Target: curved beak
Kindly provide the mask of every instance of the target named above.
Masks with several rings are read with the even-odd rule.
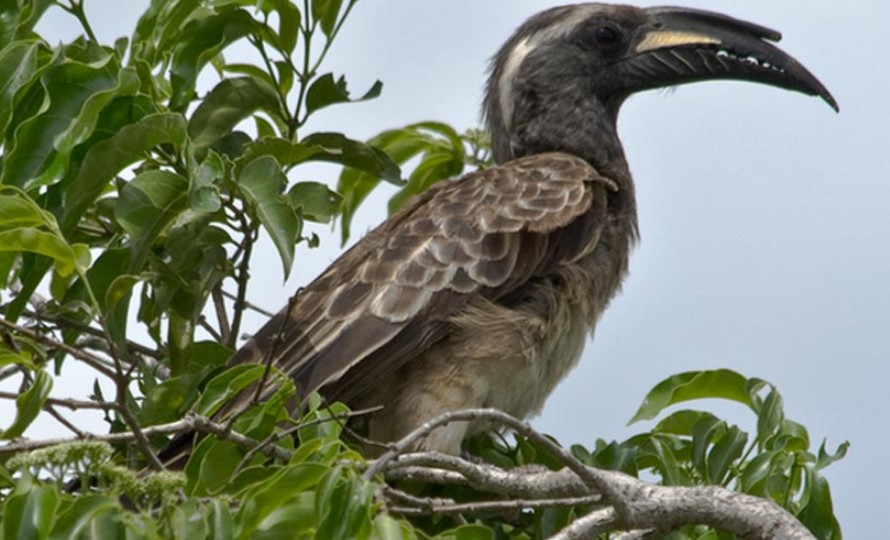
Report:
[[[671,7],[654,7],[646,10],[650,22],[642,27],[626,55],[612,66],[617,70],[615,79],[619,86],[616,90],[634,91],[712,79],[735,79],[761,83],[820,97],[835,110],[839,110],[837,102],[823,84],[799,62],[773,44],[782,38],[779,32],[751,23],[708,11]]]

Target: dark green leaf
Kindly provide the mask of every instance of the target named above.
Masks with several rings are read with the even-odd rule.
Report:
[[[56,485],[33,485],[29,490],[23,493],[15,493],[8,498],[4,507],[2,526],[3,538],[22,540],[41,539],[47,537],[54,523],[55,512],[59,504],[59,494]]]
[[[3,368],[9,365],[19,365],[24,367],[30,371],[36,370],[37,366],[33,361],[30,355],[23,351],[21,352],[15,352],[5,349],[0,349],[0,368]]]
[[[422,122],[399,129],[386,131],[369,140],[369,144],[386,152],[396,164],[402,164],[419,155],[433,153],[451,155],[454,159],[444,161],[456,163],[465,159],[461,138],[454,130],[447,125],[435,122]],[[349,236],[351,220],[355,212],[371,191],[377,187],[380,179],[379,175],[350,169],[342,172],[336,190],[344,196],[341,227],[343,244]],[[413,185],[409,189],[410,193],[398,194],[390,204],[394,207],[410,194],[419,192],[434,181],[459,172],[457,166],[450,164],[448,168],[437,169],[433,164],[428,164],[426,171],[422,170],[414,176]]]
[[[197,404],[196,409],[198,413],[207,416],[211,416],[226,402],[232,397],[250,384],[261,378],[266,366],[251,364],[233,366],[215,377],[208,383]]]
[[[233,535],[234,529],[234,522],[228,505],[219,499],[214,498],[210,504],[210,537],[216,540],[231,540],[235,537]]]
[[[307,116],[318,110],[328,106],[340,103],[365,101],[379,96],[382,89],[382,82],[376,81],[368,91],[361,97],[351,101],[345,78],[342,76],[335,80],[333,74],[327,73],[314,81],[308,90],[306,98],[306,112]]]
[[[266,156],[257,159],[246,165],[239,176],[239,188],[256,213],[258,219],[270,236],[280,255],[286,279],[293,264],[294,247],[301,230],[301,222],[294,210],[285,200],[281,193],[287,182],[287,178],[274,158]]]
[[[228,441],[213,441],[204,455],[200,465],[198,482],[194,494],[211,494],[225,488],[229,483],[233,474],[244,456],[244,450],[235,443]]]
[[[319,482],[330,470],[328,466],[315,463],[305,463],[283,468],[272,477],[248,490],[240,497],[243,503],[236,517],[236,521],[241,525],[240,537],[250,537],[252,532],[261,527],[265,527],[271,525],[266,521],[270,516],[274,517],[285,503],[316,486]],[[296,536],[296,532],[292,532],[291,537]]]
[[[715,423],[720,420],[712,414],[704,411],[686,410],[681,410],[673,413],[662,420],[653,428],[653,432],[660,433],[668,433],[683,436],[691,436],[693,433],[693,428],[699,421],[706,421]]]
[[[765,481],[773,472],[773,452],[759,454],[745,464],[744,468],[740,477],[741,486],[741,491],[760,496],[765,496]]]
[[[278,13],[279,23],[279,29],[278,34],[280,47],[287,53],[293,52],[298,38],[301,20],[301,14],[299,10],[293,2],[289,0],[272,0],[269,2]]]
[[[654,418],[665,408],[674,404],[696,399],[715,398],[726,399],[739,402],[750,406],[750,398],[746,387],[747,380],[741,375],[733,371],[725,369],[706,371],[692,371],[674,375],[657,384],[648,394],[634,417],[630,420],[629,424]]]
[[[323,152],[310,156],[310,160],[331,162],[372,174],[395,185],[402,185],[401,172],[397,164],[383,151],[373,146],[350,139],[339,133],[315,133],[305,138],[301,143],[308,146],[318,146]]]
[[[96,536],[96,519],[102,512],[109,511],[115,514],[120,508],[115,501],[103,495],[85,495],[76,498],[72,504],[59,516],[58,520],[53,526],[50,540],[64,540],[76,538],[101,538]]]
[[[834,515],[831,494],[827,480],[816,471],[808,470],[806,480],[809,493],[809,499],[806,505],[796,517],[820,540],[840,540],[841,534],[839,525]]]
[[[76,250],[56,234],[42,231],[31,227],[19,227],[11,230],[0,231],[0,251],[24,251],[43,255],[53,259],[56,266],[56,271],[65,276],[70,275],[77,267],[80,260],[81,250]]]
[[[844,458],[849,448],[850,444],[849,442],[845,442],[839,445],[834,454],[828,453],[825,448],[826,442],[824,439],[819,449],[817,460],[815,466],[815,470],[819,470],[828,466]]]
[[[14,99],[18,91],[32,83],[33,79],[39,75],[39,67],[44,66],[50,61],[50,52],[44,43],[40,41],[20,41],[0,50],[0,134],[5,132],[13,113]]]
[[[63,231],[69,231],[76,225],[86,209],[102,192],[115,175],[127,166],[144,157],[146,152],[163,143],[180,146],[186,141],[186,122],[181,115],[174,113],[159,113],[146,116],[134,123],[121,128],[115,135],[93,146],[86,155],[77,176],[66,191],[63,224]]]
[[[194,145],[199,148],[209,146],[233,129],[240,122],[258,110],[263,110],[273,116],[281,114],[279,108],[279,99],[275,89],[260,79],[249,77],[222,80],[204,99],[194,113],[189,124],[189,134]]]
[[[182,212],[189,207],[189,181],[177,174],[163,170],[150,170],[138,175],[121,188],[119,201],[115,208],[115,215],[120,226],[133,237],[131,248],[134,269],[141,267],[141,263],[156,240]]]
[[[0,3],[0,49],[4,48],[15,39],[20,39],[30,34],[45,10],[54,3],[50,0],[37,0],[25,2],[8,0]]]
[[[194,98],[197,77],[204,65],[230,44],[248,35],[261,32],[257,22],[245,11],[239,9],[225,11],[190,22],[181,34],[173,52],[173,58],[170,73],[172,94],[169,107],[174,110],[181,110]]]
[[[53,386],[53,380],[45,371],[41,370],[34,373],[34,380],[32,386],[19,396],[16,400],[16,417],[11,426],[0,434],[0,439],[8,440],[21,436],[27,428],[39,414]]]
[[[29,118],[16,128],[13,144],[5,156],[5,162],[0,183],[14,185],[27,189],[52,183],[62,177],[67,169],[72,149],[92,134],[102,108],[117,96],[134,94],[140,84],[134,69],[121,69],[113,63],[111,55],[107,53],[103,63],[86,65],[78,62],[66,62],[50,67],[41,77],[41,86],[33,88],[31,92],[37,92],[46,105],[36,115]]]
[[[736,426],[731,426],[715,443],[708,455],[707,463],[708,471],[708,477],[712,483],[723,484],[733,462],[741,457],[743,453],[748,439],[748,435]]]
[[[774,389],[772,389],[756,410],[757,414],[757,438],[758,442],[762,443],[771,435],[779,429],[784,420],[783,401],[780,394]]]
[[[183,375],[173,377],[156,385],[147,392],[142,408],[138,416],[141,425],[153,425],[173,421],[181,417],[196,399],[198,378],[193,375]]]
[[[312,12],[313,20],[319,24],[325,36],[331,37],[336,25],[342,4],[343,0],[312,0]]]
[[[316,182],[300,182],[293,186],[287,195],[288,203],[294,208],[299,210],[304,217],[320,223],[327,223],[339,212],[342,199],[340,195],[330,189],[324,184]]]
[[[722,436],[727,430],[727,423],[713,416],[704,416],[697,423],[693,425],[691,434],[692,438],[692,465],[699,473],[706,483],[712,483],[708,466],[707,461],[708,450],[716,438]]]

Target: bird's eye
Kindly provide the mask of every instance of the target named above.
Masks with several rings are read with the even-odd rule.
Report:
[[[621,41],[621,33],[619,29],[611,25],[604,25],[597,28],[594,33],[594,40],[599,47],[608,48],[615,46]]]

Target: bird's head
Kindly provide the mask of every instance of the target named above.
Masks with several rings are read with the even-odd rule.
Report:
[[[780,33],[758,25],[707,11],[673,7],[636,8],[629,6],[590,3],[554,8],[532,17],[517,30],[494,58],[484,111],[492,137],[495,161],[501,162],[530,153],[552,150],[563,150],[577,153],[594,151],[608,154],[608,145],[618,142],[590,140],[584,137],[606,137],[614,133],[618,110],[623,101],[633,92],[712,79],[736,79],[763,83],[820,97],[837,110],[837,104],[826,88],[799,62],[772,44],[781,38]]]

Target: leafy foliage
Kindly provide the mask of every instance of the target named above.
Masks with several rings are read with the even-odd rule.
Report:
[[[290,418],[286,404],[295,391],[289,377],[257,365],[225,366],[240,333],[254,244],[262,233],[271,238],[287,276],[299,250],[319,242],[304,232],[304,223],[339,221],[344,242],[358,206],[384,181],[400,188],[388,204],[391,211],[435,182],[489,164],[484,132],[460,133],[443,123],[425,122],[383,132],[366,143],[330,132],[305,133],[307,120],[320,109],[376,98],[383,88],[379,81],[353,99],[344,76],[321,70],[326,55],[357,0],[307,0],[300,6],[286,0],[153,0],[130,37],[105,46],[94,37],[80,0],[20,0],[0,6],[0,289],[4,292],[0,379],[21,376],[14,421],[0,433],[2,440],[18,440],[41,412],[65,404],[48,397],[63,362],[85,362],[116,389],[107,399],[97,382],[89,406],[104,409],[111,434],[142,429],[151,434],[138,444],[81,442],[15,455],[0,450],[0,538],[322,537],[327,538],[527,538],[551,535],[589,508],[557,507],[505,515],[468,515],[466,524],[448,517],[406,519],[388,514],[377,496],[383,480],[364,480],[365,458],[341,438],[346,408],[312,406],[299,418]],[[769,383],[724,370],[675,375],[654,388],[633,420],[654,419],[672,405],[705,398],[729,399],[750,408],[757,420],[751,434],[704,411],[680,410],[663,417],[653,429],[621,442],[597,441],[591,450],[576,445],[571,452],[584,463],[637,475],[644,471],[671,485],[718,484],[774,500],[799,517],[820,538],[840,538],[822,469],[845,454],[846,446],[813,452],[805,427],[784,418],[781,396]],[[151,453],[168,443],[167,432],[149,430],[194,414],[211,415],[238,391],[267,376],[280,383],[278,392],[230,421],[234,432],[290,453],[283,463],[224,437],[203,437],[182,473],[136,474]],[[468,448],[479,457],[502,466],[557,465],[553,458],[525,439],[479,437]],[[33,31],[41,15],[49,8],[66,9],[83,27],[83,37],[56,46]],[[301,166],[314,161],[342,166],[337,188],[301,178]],[[406,490],[468,500],[478,496],[467,488],[404,486]],[[229,63],[224,54],[235,44],[253,49],[254,63]],[[722,534],[691,527],[672,533],[677,538],[717,538]],[[206,93],[196,85],[200,74],[213,69],[218,79]],[[73,495],[64,483],[72,477],[91,489]]]

